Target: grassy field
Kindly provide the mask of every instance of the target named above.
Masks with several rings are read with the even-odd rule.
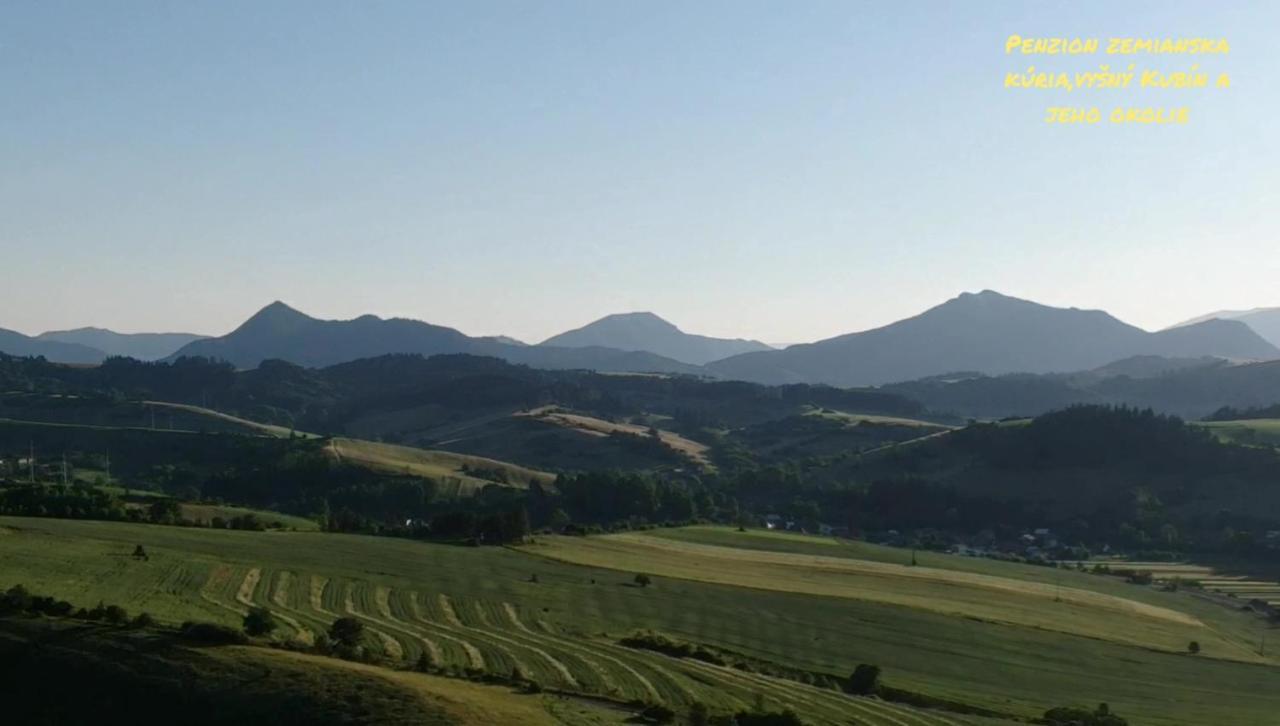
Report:
[[[128,703],[129,719],[137,723],[159,723],[179,719],[182,723],[234,724],[258,721],[268,711],[277,724],[418,724],[424,726],[486,726],[502,722],[549,726],[562,722],[576,725],[622,723],[616,712],[553,696],[519,695],[508,688],[402,671],[264,647],[195,647],[163,632],[123,630],[75,621],[0,619],[0,654],[7,666],[5,714],[21,723],[82,723],[110,720],[112,704]],[[67,681],[76,681],[77,698],[65,699]]]
[[[815,408],[805,414],[839,421],[851,425],[856,425],[864,422],[889,425],[906,426],[935,430],[944,429],[955,429],[956,427],[916,419],[868,414],[852,413],[823,408]]]
[[[589,435],[602,437],[615,433],[622,433],[637,436],[649,436],[650,428],[644,425],[613,422],[594,417],[544,408],[516,414],[516,416],[527,417],[550,424],[578,431]],[[712,466],[708,458],[709,446],[687,438],[669,430],[657,429],[659,440],[666,446],[701,467],[708,468]]]
[[[267,510],[259,510],[229,505],[182,503],[181,508],[183,518],[205,525],[210,524],[211,520],[217,516],[227,521],[238,516],[252,514],[269,527],[278,523],[282,528],[303,531],[319,531],[319,522],[309,519]]]
[[[1201,422],[1192,423],[1194,425],[1204,427],[1219,439],[1225,442],[1243,445],[1276,447],[1280,445],[1280,419],[1258,419],[1252,420]]]
[[[341,461],[388,473],[403,473],[435,480],[440,487],[439,494],[448,498],[472,495],[485,487],[497,484],[525,488],[535,481],[550,487],[554,482],[554,475],[509,463],[487,458],[436,450],[429,450],[339,437],[330,439],[329,451]],[[500,476],[505,481],[499,482],[477,475],[477,471]]]
[[[342,613],[367,623],[367,646],[395,662],[413,662],[423,655],[445,669],[478,668],[504,674],[516,666],[546,687],[616,699],[666,702],[679,710],[696,699],[722,712],[749,706],[760,696],[771,707],[792,706],[811,723],[911,726],[975,724],[983,719],[859,698],[770,676],[619,647],[618,638],[644,628],[810,673],[845,676],[861,661],[879,664],[889,685],[1031,718],[1053,705],[1109,703],[1136,724],[1271,724],[1280,708],[1280,670],[1233,639],[1251,625],[1245,616],[1191,597],[1120,584],[1111,578],[1013,565],[923,553],[917,574],[881,573],[874,565],[896,567],[902,551],[848,549],[840,543],[710,529],[664,530],[653,534],[581,539],[549,538],[519,550],[452,547],[392,539],[297,532],[253,533],[97,522],[0,518],[0,586],[17,582],[82,605],[104,600],[172,622],[196,618],[235,624],[249,604],[267,605],[290,624],[281,637],[306,640]],[[725,584],[716,569],[665,575],[676,559],[707,556],[703,549],[729,549],[733,568],[754,582]],[[822,569],[800,566],[810,591],[790,592],[771,580],[782,575],[771,557],[822,559]],[[1193,632],[1205,648],[1199,657],[1173,651]],[[638,568],[654,576],[654,585],[642,589],[631,582]],[[144,544],[151,560],[139,563],[127,556],[136,544]],[[1054,603],[1054,576],[1060,572],[1068,598]],[[984,616],[953,611],[952,600],[967,609],[986,608]],[[1038,601],[1044,610],[1039,623],[1025,623]]]

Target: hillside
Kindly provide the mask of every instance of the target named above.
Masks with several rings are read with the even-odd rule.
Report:
[[[1050,527],[1066,541],[1106,542],[1124,547],[1159,546],[1226,551],[1239,544],[1223,533],[1229,529],[1263,531],[1280,528],[1280,455],[1270,449],[1223,445],[1206,429],[1146,411],[1083,406],[1047,414],[1020,425],[979,424],[856,459],[837,460],[810,473],[812,484],[856,480],[870,483],[864,495],[840,503],[867,528],[957,527],[974,532],[1019,521],[1025,527]]]
[[[166,629],[129,630],[70,620],[0,618],[0,657],[6,665],[6,718],[21,724],[117,723],[152,724],[180,722],[205,726],[227,726],[260,722],[266,712],[276,724],[319,725],[365,723],[435,726],[490,726],[496,719],[547,726],[563,722],[552,716],[551,699],[518,695],[500,686],[487,686],[264,647],[238,646],[212,647],[185,641]],[[67,682],[75,682],[76,698],[66,698]]]
[[[1191,325],[1208,320],[1217,319],[1238,321],[1247,325],[1273,345],[1280,346],[1280,308],[1257,308],[1249,310],[1242,310],[1220,311],[1195,318],[1172,327],[1176,328]]]
[[[109,356],[123,356],[145,361],[158,360],[168,356],[187,344],[205,337],[187,333],[146,333],[124,334],[101,328],[86,327],[72,330],[44,332],[35,338],[39,340],[78,344],[99,350]]]
[[[877,329],[775,351],[748,353],[709,364],[708,369],[724,377],[768,383],[818,382],[841,386],[878,385],[939,375],[955,371],[972,371],[984,374],[1069,372],[1090,369],[1139,354],[1178,357],[1210,356],[1250,360],[1280,358],[1280,351],[1241,323],[1215,320],[1152,334],[1122,322],[1101,311],[1055,308],[986,291],[976,294],[964,294],[912,318]]]
[[[32,338],[12,330],[0,329],[0,353],[12,356],[29,357],[43,357],[51,361],[74,364],[93,364],[101,362],[107,355],[102,351],[82,344]]]
[[[556,335],[542,342],[542,346],[573,348],[596,346],[631,351],[645,351],[693,365],[700,365],[746,352],[772,350],[770,346],[757,341],[738,339],[723,339],[685,333],[674,325],[652,313],[638,312],[609,315],[582,327]]]
[[[979,375],[946,376],[883,386],[881,390],[917,400],[932,411],[968,418],[997,418],[1038,415],[1074,404],[1111,404],[1149,407],[1158,411],[1193,419],[1204,417],[1225,406],[1241,409],[1260,408],[1280,403],[1280,360],[1239,365],[1216,359],[1177,359],[1144,357],[1122,361],[1091,371],[1069,374],[983,376]]]
[[[165,360],[173,361],[183,357],[201,357],[228,362],[241,369],[257,368],[263,361],[275,359],[306,367],[324,367],[355,360],[390,354],[432,355],[462,353],[493,356],[546,369],[583,369],[624,372],[697,373],[700,369],[651,353],[611,349],[597,346],[579,349],[507,343],[498,338],[472,338],[454,329],[409,319],[383,319],[369,314],[350,320],[322,320],[310,317],[278,301],[265,307],[227,335],[194,341],[180,348]]]
[[[772,710],[792,708],[811,726],[844,726],[852,717],[866,726],[997,726],[1039,717],[1052,705],[1104,702],[1140,724],[1268,724],[1279,703],[1280,667],[1253,651],[1256,619],[1186,593],[1162,592],[1087,573],[927,553],[914,569],[903,562],[907,551],[839,543],[833,539],[704,528],[598,537],[547,537],[519,548],[455,547],[394,539],[312,533],[262,533],[0,517],[0,579],[79,604],[100,601],[154,614],[163,624],[196,618],[236,626],[249,605],[270,608],[281,624],[276,639],[304,644],[342,614],[362,622],[361,647],[379,663],[406,668],[424,660],[440,673],[508,678],[515,667],[545,691],[556,690],[595,698],[594,724],[610,712],[636,723],[634,703],[662,703],[681,715],[699,701],[715,716],[750,709],[758,701]],[[490,690],[463,682],[333,662],[333,668],[351,668],[352,682],[334,685],[333,698],[357,687],[371,688],[361,705],[378,709],[382,687],[363,678],[388,678],[399,687],[421,688],[435,704],[531,710],[523,716],[491,714],[489,723],[539,723],[532,711],[541,706],[566,723],[565,700]],[[877,698],[848,695],[839,688],[858,662],[882,666],[882,683],[898,690]],[[650,631],[701,648],[705,660],[622,644],[625,637]],[[289,663],[327,667],[309,656],[280,653],[271,675],[293,676]],[[919,708],[889,699],[912,695],[971,711]],[[151,558],[141,563],[125,556],[141,542]],[[1187,657],[1184,644],[1193,638],[1203,645],[1201,656]],[[636,569],[652,573],[651,586],[633,586]],[[218,648],[198,651],[210,659],[244,651]],[[973,715],[974,709],[1011,716],[1019,721]]]

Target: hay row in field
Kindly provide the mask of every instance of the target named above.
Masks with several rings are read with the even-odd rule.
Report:
[[[557,634],[543,622],[536,629],[523,620],[517,607],[509,602],[457,601],[442,592],[431,596],[358,581],[336,581],[317,575],[306,577],[294,572],[215,566],[201,591],[226,608],[245,609],[257,605],[269,606],[280,619],[301,633],[320,629],[340,613],[364,621],[371,643],[387,658],[404,662],[425,653],[434,665],[466,667],[505,674],[515,667],[546,685],[626,700],[669,703],[680,708],[696,700],[743,708],[762,694],[770,701],[791,706],[817,724],[847,723],[846,713],[859,713],[865,723],[881,726],[950,726],[954,723],[925,714],[924,718],[900,707],[850,697],[788,681],[707,667],[650,653],[636,652],[611,644]],[[298,581],[310,584],[303,592],[290,586]]]

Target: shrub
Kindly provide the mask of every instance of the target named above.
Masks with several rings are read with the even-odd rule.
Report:
[[[634,583],[638,586],[644,588],[649,586],[652,581],[649,575],[643,573],[635,574]]]
[[[1072,707],[1060,707],[1051,709],[1044,714],[1044,722],[1052,726],[1128,726],[1127,720],[1111,712],[1108,704],[1102,703],[1093,711],[1084,708]]]
[[[255,637],[267,636],[278,628],[278,624],[272,613],[265,607],[256,606],[250,608],[243,620],[243,629],[249,635]]]
[[[334,621],[330,628],[329,633],[330,638],[338,644],[350,648],[357,646],[363,635],[364,627],[363,623],[352,617],[341,617]]]
[[[740,726],[804,726],[802,722],[794,711],[787,709],[780,712],[768,712],[760,711],[740,712],[735,715],[735,725]]]
[[[155,619],[148,612],[142,612],[134,618],[130,625],[135,628],[150,628],[156,625]]]
[[[879,687],[879,681],[881,670],[878,666],[867,664],[859,664],[849,678],[846,688],[847,693],[859,695],[872,695],[876,693]]]
[[[649,706],[643,710],[640,716],[648,722],[660,724],[668,724],[673,722],[676,716],[675,712],[667,706],[657,704]]]
[[[230,627],[214,623],[191,621],[186,621],[179,627],[179,635],[185,639],[213,645],[243,644],[247,642],[246,636],[240,631]]]

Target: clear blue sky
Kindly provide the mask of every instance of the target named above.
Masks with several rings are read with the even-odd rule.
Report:
[[[68,2],[11,0],[0,7],[0,326],[28,332],[91,324],[128,331],[174,329],[220,334],[277,297],[317,316],[400,315],[453,326],[472,334],[508,334],[535,340],[611,312],[651,310],[694,332],[789,343],[882,325],[965,291],[990,288],[1052,304],[1099,308],[1151,329],[1219,308],[1280,305],[1280,50],[1280,3],[734,2]],[[1133,62],[1230,71],[1235,86],[1226,92],[1067,96],[1004,90],[1003,73],[1028,66],[1073,68],[1109,60],[1006,57],[1003,40],[1008,35],[1227,37],[1230,56],[1137,58]],[[1044,107],[1054,102],[1191,106],[1191,124],[1178,127],[1051,127],[1040,122]]]

